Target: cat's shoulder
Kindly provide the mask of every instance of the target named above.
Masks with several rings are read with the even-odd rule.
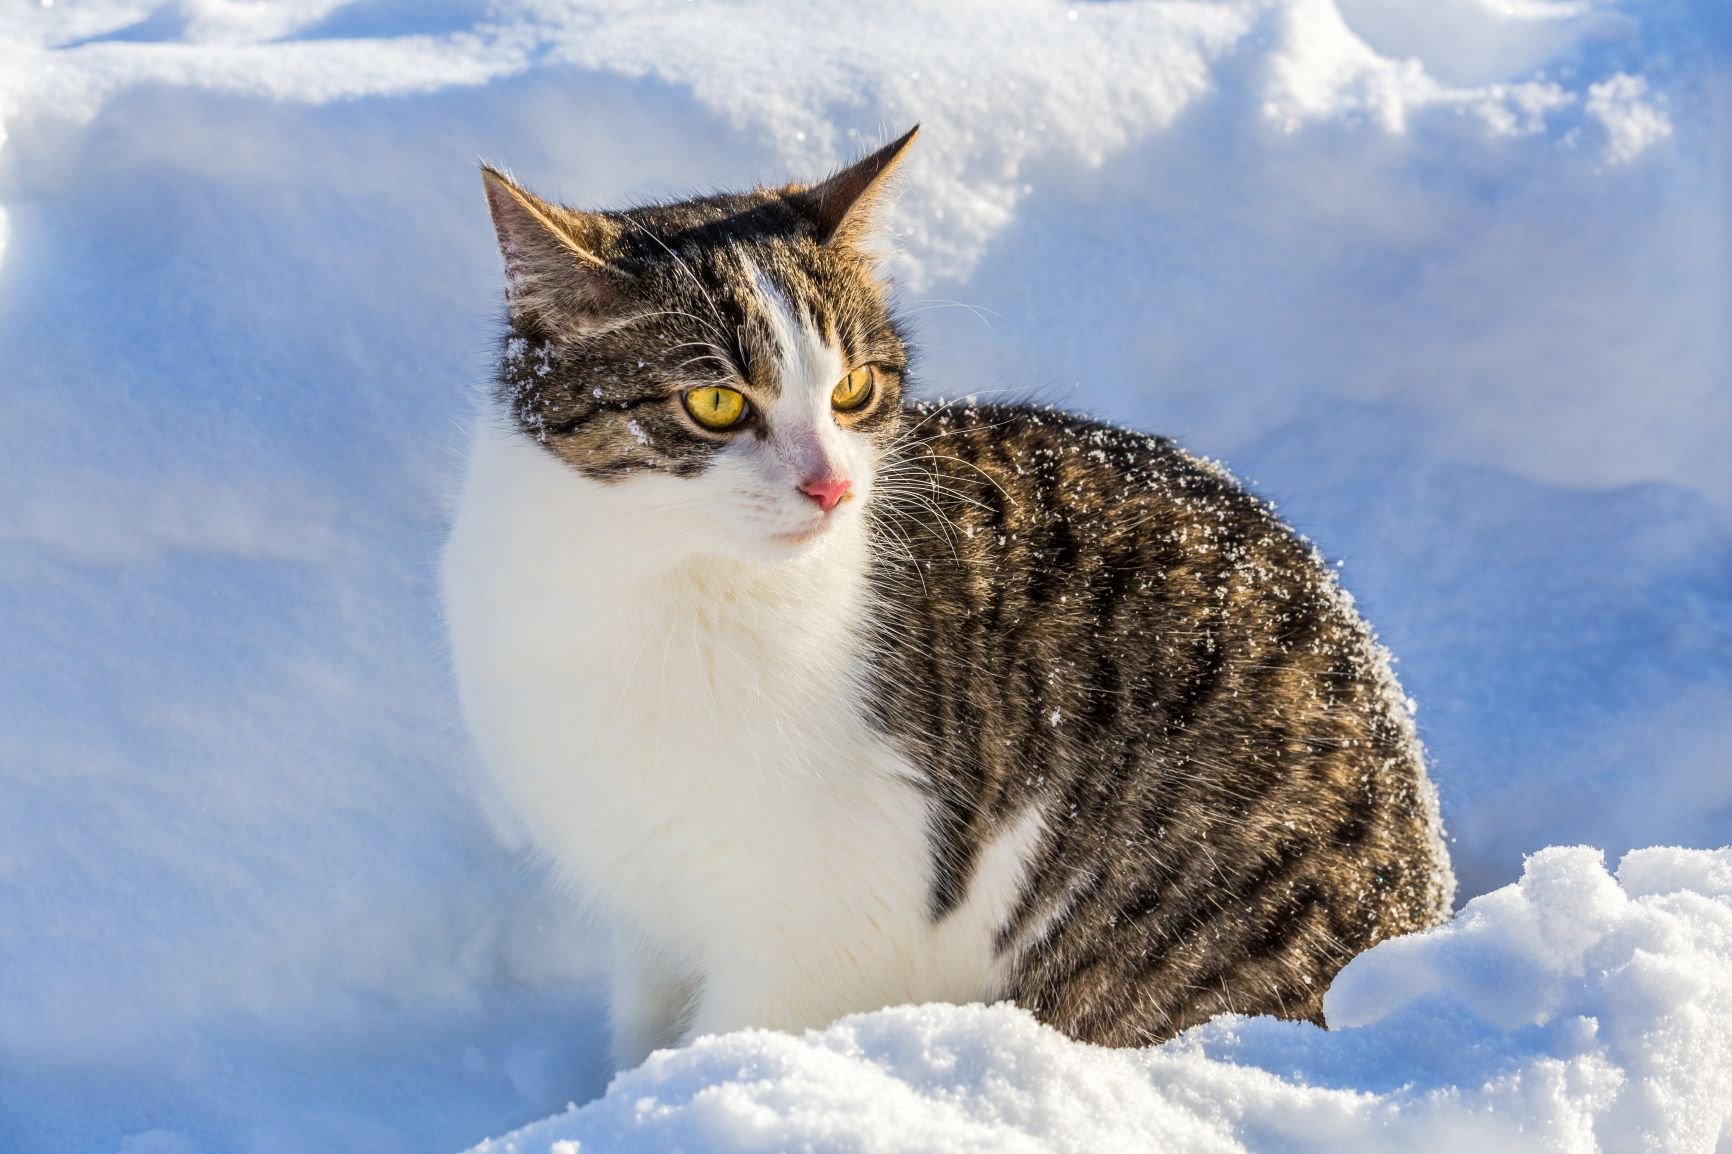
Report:
[[[1278,525],[1273,504],[1256,495],[1221,462],[1186,450],[1176,440],[1046,405],[937,400],[904,404],[904,452],[924,459],[940,472],[987,470],[999,477],[1012,476],[1072,501],[1109,500],[1116,506],[1154,504],[1171,505],[1189,514],[1271,526]]]

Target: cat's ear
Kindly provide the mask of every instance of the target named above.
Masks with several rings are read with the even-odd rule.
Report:
[[[901,137],[814,185],[793,190],[788,199],[812,221],[815,239],[821,244],[857,245],[869,235],[873,224],[873,215],[882,199],[891,175],[920,131],[917,124]]]
[[[512,311],[528,314],[554,331],[579,332],[600,323],[622,306],[632,275],[608,262],[606,255],[618,237],[618,226],[601,215],[566,209],[540,199],[488,164],[481,168],[485,192],[505,266],[507,302]]]

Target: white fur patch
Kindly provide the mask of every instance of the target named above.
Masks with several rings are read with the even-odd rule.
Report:
[[[984,852],[965,903],[937,927],[927,919],[931,855],[918,773],[861,720],[857,699],[868,679],[852,624],[867,599],[868,541],[862,517],[838,517],[816,544],[772,565],[712,551],[705,545],[756,521],[718,526],[717,502],[742,502],[761,485],[767,501],[785,501],[772,462],[743,456],[701,478],[639,477],[605,485],[585,479],[515,430],[486,426],[478,433],[443,572],[446,610],[462,707],[500,797],[556,872],[621,929],[620,940],[637,949],[616,992],[617,1061],[636,1062],[645,1047],[679,1037],[752,1025],[792,1029],[824,1025],[840,1014],[914,1000],[987,1000],[1003,987],[993,937],[1014,902],[1040,828],[1038,814],[1023,815]],[[788,363],[810,373],[832,368],[794,327]]]
[[[805,312],[794,307],[774,282],[747,258],[743,263],[756,289],[760,305],[768,319],[778,349],[782,401],[795,401],[803,411],[819,411],[828,420],[830,392],[847,371],[839,349],[825,339]],[[814,400],[822,402],[821,407],[811,404]]]
[[[791,304],[776,284],[748,259],[744,261],[777,346],[779,390],[768,415],[777,452],[790,475],[803,480],[815,476],[838,476],[861,482],[870,470],[870,453],[866,446],[843,432],[834,421],[830,400],[832,390],[848,370],[839,349],[825,340],[808,315]]]

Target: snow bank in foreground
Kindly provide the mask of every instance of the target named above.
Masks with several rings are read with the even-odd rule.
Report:
[[[1657,848],[1632,851],[1609,876],[1598,851],[1553,847],[1528,858],[1521,882],[1476,899],[1444,928],[1384,944],[1355,960],[1340,974],[1325,1003],[1334,1031],[1268,1019],[1224,1019],[1147,1051],[1112,1051],[1072,1043],[1011,1006],[908,1006],[850,1018],[801,1038],[756,1031],[706,1038],[616,1079],[603,1099],[473,1148],[472,1154],[575,1154],[579,1150],[1023,1151],[1027,1150],[1296,1151],[1665,1151],[1671,1154],[1732,1150],[1732,853]]]

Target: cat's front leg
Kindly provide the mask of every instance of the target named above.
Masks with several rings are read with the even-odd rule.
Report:
[[[682,1045],[702,1036],[724,1034],[750,1027],[797,1033],[804,1030],[823,1027],[846,1012],[875,1007],[880,1003],[850,993],[834,981],[816,980],[813,974],[795,967],[777,964],[780,959],[758,954],[750,965],[736,970],[723,964],[707,973],[682,1039]]]
[[[765,996],[761,993],[724,980],[706,983],[696,1002],[688,1024],[680,1039],[680,1044],[684,1045],[699,1037],[724,1034],[750,1027],[793,1031],[799,1025],[790,1020],[785,1003]]]
[[[652,1051],[679,1043],[691,1016],[699,984],[697,977],[668,950],[644,934],[624,925],[615,927],[609,1013],[611,1029],[611,1059],[615,1072],[636,1068]]]

